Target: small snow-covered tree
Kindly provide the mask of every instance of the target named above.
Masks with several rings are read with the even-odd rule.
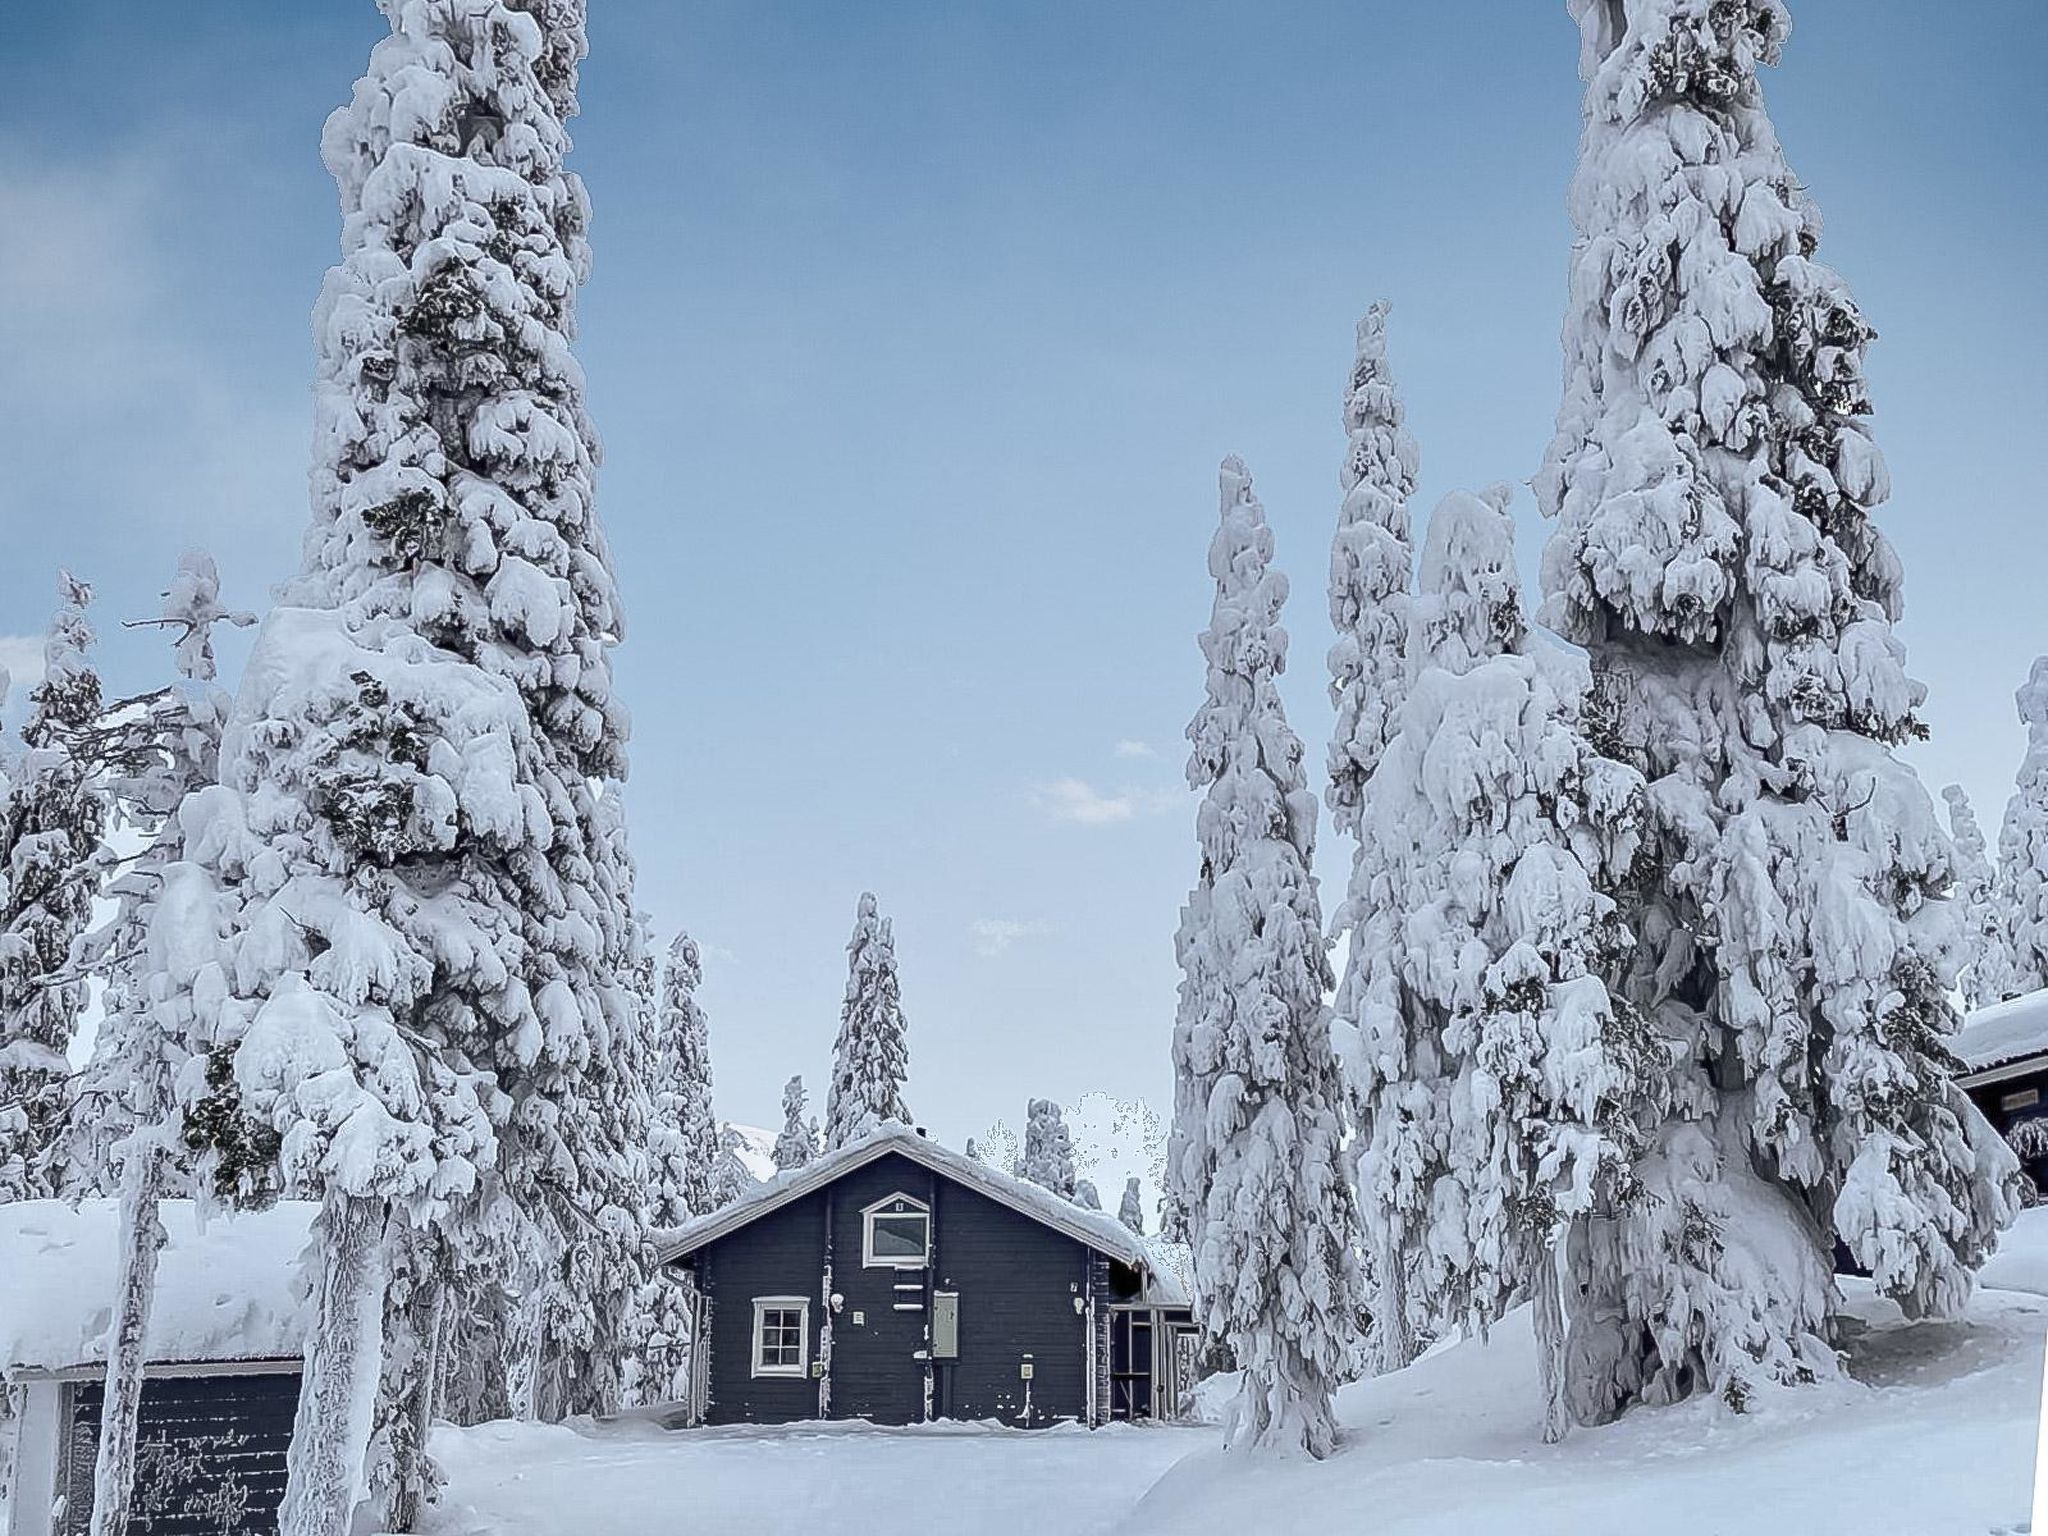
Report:
[[[848,944],[849,972],[834,1059],[823,1134],[825,1151],[834,1151],[888,1121],[908,1122],[910,1117],[902,1096],[908,1068],[907,1026],[902,1009],[891,923],[879,915],[875,897],[865,892],[859,899],[855,928]]]
[[[1419,1332],[1453,1326],[1486,1330],[1524,1293],[1535,1297],[1548,1439],[1563,1435],[1567,1295],[1559,1274],[1562,1238],[1595,1213],[1612,1214],[1635,1197],[1634,1170],[1661,1083],[1662,1052],[1635,1009],[1611,996],[1603,980],[1630,944],[1612,895],[1631,871],[1643,814],[1643,782],[1633,770],[1597,755],[1578,728],[1580,673],[1556,649],[1527,641],[1517,586],[1505,486],[1479,496],[1453,492],[1431,515],[1414,612],[1416,670],[1366,808],[1358,872],[1377,901],[1358,935],[1363,1007],[1355,1028],[1338,1031],[1360,1117],[1358,1186],[1382,1193],[1363,1207],[1378,1274],[1374,1312],[1387,1365],[1400,1363]]]
[[[793,1076],[785,1086],[783,1097],[784,1122],[773,1148],[775,1164],[779,1171],[788,1171],[806,1166],[816,1154],[817,1121],[806,1119],[808,1099],[800,1076]]]
[[[738,1129],[728,1123],[719,1131],[720,1151],[712,1169],[712,1209],[721,1209],[743,1198],[757,1188],[759,1183],[740,1154],[746,1145],[746,1139]]]
[[[1953,783],[1943,788],[1954,854],[1955,884],[1952,898],[1961,910],[1957,983],[1966,1007],[1975,1008],[2001,999],[1991,990],[2001,986],[2010,965],[2010,952],[1996,878],[1987,854],[1987,844],[1964,789]]]
[[[1947,994],[1952,856],[1923,787],[1893,749],[1923,732],[1894,625],[1901,611],[1901,565],[1871,516],[1890,488],[1865,422],[1864,352],[1873,334],[1839,275],[1815,259],[1821,220],[1781,152],[1757,81],[1790,32],[1782,0],[1573,0],[1588,93],[1571,211],[1577,230],[1565,332],[1566,381],[1554,439],[1534,487],[1555,528],[1542,561],[1547,618],[1588,653],[1601,736],[1647,780],[1644,868],[1621,907],[1636,941],[1613,985],[1667,1042],[1673,1066],[1657,1097],[1669,1107],[1636,1170],[1646,1197],[1574,1234],[1571,1263],[1580,1298],[1569,1347],[1573,1414],[1595,1420],[1635,1403],[1710,1391],[1739,1406],[1756,1386],[1831,1374],[1832,1256],[1838,1241],[1911,1316],[1952,1313],[2013,1209],[2013,1162],[1945,1071],[1942,1039],[1957,1023]]]
[[[1081,1179],[1076,1181],[1073,1197],[1074,1202],[1085,1209],[1098,1212],[1102,1210],[1100,1195],[1092,1181]]]
[[[1343,1155],[1344,1115],[1325,999],[1331,983],[1312,864],[1317,804],[1302,772],[1302,744],[1287,725],[1277,684],[1287,653],[1279,620],[1288,584],[1271,566],[1273,539],[1243,463],[1230,457],[1220,470],[1221,519],[1207,562],[1216,587],[1211,623],[1202,640],[1208,695],[1190,725],[1189,783],[1206,793],[1196,819],[1202,872],[1183,909],[1176,944],[1183,975],[1173,1041],[1177,1102],[1166,1172],[1173,1212],[1193,1251],[1196,1319],[1211,1344],[1228,1348],[1245,1374],[1243,1391],[1227,1437],[1232,1443],[1297,1448],[1321,1458],[1336,1441],[1331,1395],[1346,1365],[1360,1320],[1354,1199]]]
[[[723,1146],[712,1104],[712,1077],[707,1018],[695,995],[702,981],[701,951],[687,933],[678,933],[672,942],[662,980],[650,1137],[654,1178],[654,1196],[650,1219],[656,1227],[675,1228],[716,1208],[713,1179]]]
[[[1145,1231],[1145,1220],[1139,1178],[1132,1176],[1127,1178],[1120,1203],[1118,1214],[1119,1221],[1134,1234],[1142,1236]]]
[[[2002,823],[1994,888],[2000,942],[1986,957],[1977,1000],[1988,1004],[2048,987],[2048,655],[2034,661],[2026,681],[2015,695],[2018,715],[2027,732],[2027,746]]]
[[[84,742],[98,724],[102,707],[101,680],[88,654],[95,639],[86,612],[92,589],[65,572],[59,580],[60,603],[44,645],[44,677],[29,693],[30,712],[21,730],[25,750],[15,758],[0,815],[0,1095],[0,1202],[55,1195],[64,1176],[59,1145],[67,1116],[71,1067],[67,1054],[86,998],[86,981],[73,962],[101,877],[99,857],[106,816],[105,800]]]
[[[1047,1099],[1034,1099],[1029,1102],[1021,1170],[1024,1178],[1067,1199],[1074,1199],[1076,1192],[1076,1172],[1070,1137],[1061,1108],[1057,1102]]]

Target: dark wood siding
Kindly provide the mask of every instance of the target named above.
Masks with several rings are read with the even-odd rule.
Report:
[[[1112,1265],[1084,1244],[893,1152],[711,1243],[693,1258],[710,1308],[707,1422],[785,1422],[817,1415],[818,1383],[751,1377],[753,1300],[757,1295],[811,1296],[812,1359],[818,1359],[827,1210],[831,1212],[832,1288],[840,1300],[832,1318],[829,1417],[912,1423],[931,1415],[1037,1426],[1086,1418],[1090,1403],[1089,1302],[1094,1301],[1096,1390],[1105,1394]],[[932,1207],[933,1264],[926,1271],[863,1266],[862,1210],[899,1193]],[[958,1359],[935,1362],[929,1358],[932,1290],[958,1293]],[[1034,1368],[1028,1393],[1020,1368],[1028,1355]]]
[[[274,1536],[286,1478],[286,1458],[301,1380],[296,1373],[150,1377],[145,1380],[139,1419],[136,1487],[129,1533],[144,1536]],[[88,1531],[91,1521],[95,1459],[103,1400],[103,1383],[87,1381],[71,1387],[65,1477],[68,1497],[60,1530],[67,1536]]]
[[[816,1379],[752,1376],[753,1299],[760,1296],[791,1295],[809,1298],[809,1348],[811,1360],[818,1360],[823,1307],[821,1295],[825,1198],[819,1191],[769,1213],[699,1255],[698,1272],[708,1313],[709,1359],[706,1419],[712,1423],[779,1423],[818,1417],[818,1385]]]

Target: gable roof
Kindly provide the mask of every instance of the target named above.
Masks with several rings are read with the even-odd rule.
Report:
[[[659,1246],[660,1263],[670,1264],[886,1155],[900,1155],[1125,1265],[1144,1277],[1148,1297],[1165,1306],[1187,1306],[1187,1295],[1171,1268],[1162,1262],[1149,1242],[1106,1213],[1086,1209],[1036,1184],[1001,1173],[982,1162],[946,1148],[901,1122],[889,1122],[870,1134],[777,1177],[728,1206],[672,1231]]]
[[[2048,1054],[2048,990],[2032,992],[1970,1013],[1948,1046],[1964,1062],[1970,1075],[1982,1073],[2026,1058]]]

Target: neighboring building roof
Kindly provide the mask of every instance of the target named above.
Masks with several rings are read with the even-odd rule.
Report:
[[[162,1252],[147,1345],[148,1361],[187,1363],[286,1358],[300,1356],[311,1316],[311,1304],[297,1293],[298,1263],[317,1204],[285,1201],[264,1212],[211,1215],[202,1227],[192,1201],[170,1199],[161,1206],[169,1243]],[[0,1376],[21,1371],[54,1371],[104,1363],[118,1275],[119,1201],[91,1198],[75,1206],[57,1199],[0,1204]]]
[[[1961,1030],[1947,1043],[1972,1074],[1989,1071],[2029,1057],[2048,1055],[2048,990],[2033,992],[1969,1013]]]
[[[841,1149],[821,1156],[802,1168],[783,1173],[736,1203],[696,1220],[670,1234],[661,1247],[662,1262],[671,1263],[885,1155],[898,1154],[1120,1262],[1146,1277],[1148,1297],[1165,1306],[1187,1306],[1187,1292],[1146,1239],[1130,1232],[1115,1217],[1080,1206],[1036,1184],[1001,1173],[983,1162],[946,1148],[908,1126],[892,1122]]]

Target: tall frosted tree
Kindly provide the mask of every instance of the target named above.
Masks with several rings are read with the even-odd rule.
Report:
[[[1579,677],[1558,649],[1530,638],[1522,616],[1504,486],[1480,496],[1453,492],[1431,515],[1414,609],[1416,670],[1366,808],[1359,869],[1377,900],[1358,934],[1366,1004],[1355,1032],[1339,1031],[1360,1116],[1358,1185],[1380,1195],[1363,1207],[1377,1274],[1375,1312],[1385,1364],[1403,1364],[1420,1329],[1487,1329],[1524,1295],[1534,1297],[1548,1438],[1565,1432],[1565,1324],[1572,1295],[1561,1279],[1562,1237],[1592,1216],[1621,1210],[1636,1194],[1632,1164],[1656,1115],[1663,1054],[1635,1009],[1610,995],[1603,978],[1630,943],[1611,893],[1630,875],[1643,815],[1643,781],[1632,769],[1598,756],[1578,729]]]
[[[1189,782],[1205,795],[1196,818],[1202,872],[1182,911],[1176,946],[1182,973],[1173,1043],[1177,1106],[1165,1170],[1172,1211],[1193,1252],[1196,1319],[1211,1344],[1227,1347],[1244,1373],[1244,1389],[1226,1434],[1229,1442],[1328,1454],[1337,1436],[1331,1396],[1349,1358],[1359,1322],[1356,1211],[1343,1153],[1344,1115],[1325,998],[1332,984],[1312,866],[1317,806],[1302,767],[1303,746],[1287,724],[1277,684],[1286,660],[1286,635],[1279,623],[1288,583],[1272,566],[1273,539],[1243,463],[1233,456],[1219,470],[1221,519],[1208,556],[1216,600],[1201,646],[1206,664],[1206,698],[1190,724]]]
[[[101,681],[89,655],[94,639],[87,612],[92,590],[66,572],[59,579],[59,605],[44,643],[44,675],[28,694],[30,708],[0,814],[0,1112],[0,1201],[58,1194],[64,1171],[60,1143],[67,1115],[71,1067],[67,1054],[88,990],[73,953],[86,929],[101,876],[99,858],[107,808],[89,746],[103,710]]]
[[[801,1076],[793,1076],[785,1086],[783,1097],[784,1122],[773,1148],[775,1164],[779,1171],[789,1171],[806,1166],[816,1154],[817,1128],[815,1119],[807,1119],[808,1101]]]
[[[1815,259],[1821,220],[1781,153],[1756,79],[1790,32],[1780,0],[1572,0],[1588,88],[1577,176],[1563,402],[1536,493],[1556,524],[1542,563],[1550,622],[1589,653],[1598,729],[1647,779],[1644,869],[1622,912],[1637,940],[1613,985],[1669,1044],[1668,1109],[1637,1169],[1647,1197],[1575,1234],[1571,1261],[1581,1300],[1569,1343],[1571,1411],[1582,1421],[1704,1390],[1739,1406],[1756,1385],[1831,1374],[1832,1247],[1838,1241],[1911,1316],[1952,1313],[2012,1209],[2013,1162],[1942,1068],[1942,1040],[1957,1024],[1947,992],[1952,855],[1924,789],[1893,749],[1923,733],[1900,642],[1901,566],[1869,515],[1889,491],[1883,460],[1865,428],[1864,351],[1873,334],[1839,276]]]
[[[2002,944],[1989,956],[1980,990],[1982,1002],[1994,1002],[2048,987],[2048,656],[2035,660],[2028,677],[2015,696],[2019,717],[2027,732],[2027,745],[2001,827],[1995,888]]]
[[[891,922],[880,916],[875,898],[870,892],[859,898],[855,928],[848,944],[849,969],[827,1103],[824,1131],[824,1150],[834,1151],[888,1121],[908,1122],[910,1117],[902,1096],[908,1067],[907,1027],[902,1008]]]
[[[1076,1168],[1069,1131],[1060,1104],[1048,1099],[1032,1099],[1028,1107],[1022,1166],[1022,1177],[1067,1199],[1075,1198],[1077,1186]]]
[[[723,1148],[713,1105],[708,1020],[695,995],[702,982],[701,949],[688,934],[678,933],[671,945],[662,980],[651,1133],[654,1186],[653,1225],[674,1228],[715,1209],[713,1176]]]
[[[610,559],[594,510],[594,443],[573,353],[575,294],[589,268],[586,195],[563,164],[585,38],[582,0],[389,0],[390,33],[322,138],[343,210],[342,252],[314,312],[318,362],[312,520],[301,569],[261,630],[223,747],[219,790],[203,794],[187,842],[241,908],[228,916],[233,988],[213,1023],[206,1083],[192,1110],[214,1179],[237,1196],[277,1184],[321,1199],[309,1284],[317,1301],[281,1526],[288,1536],[343,1536],[360,1485],[380,1529],[409,1530],[432,1480],[421,1441],[444,1377],[504,1401],[517,1383],[542,1413],[611,1405],[630,1307],[648,1275],[635,1104],[645,1096],[630,987],[633,904],[601,794],[624,770],[625,716],[612,691],[609,652],[623,630]],[[443,1337],[476,1354],[453,1372],[435,1358]]]
[[[2000,1000],[1999,990],[2010,967],[2010,948],[1996,876],[1988,857],[1986,841],[1964,789],[1953,783],[1943,788],[1954,855],[1955,881],[1953,899],[1960,908],[1961,922],[1957,953],[1957,985],[1967,1007],[1977,1007]]]

